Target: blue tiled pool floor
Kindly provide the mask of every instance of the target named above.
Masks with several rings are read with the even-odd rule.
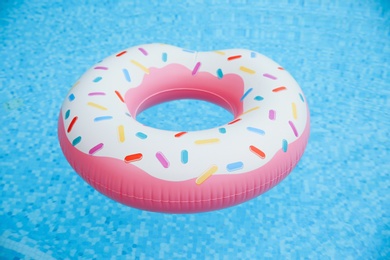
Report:
[[[227,0],[199,1],[67,1],[63,3],[46,0],[5,0],[0,3],[0,191],[0,259],[255,259],[390,259],[390,76],[390,5],[385,1],[294,1],[231,1]],[[265,54],[278,62],[296,78],[306,95],[311,111],[311,136],[304,156],[288,178],[276,187],[258,198],[232,208],[201,214],[175,215],[146,212],[121,205],[96,192],[77,175],[64,158],[58,143],[56,130],[58,113],[63,100],[70,87],[93,64],[105,57],[130,46],[154,42],[161,42],[201,51],[232,48],[246,48]],[[169,107],[170,111],[180,111],[179,107],[184,105],[216,120],[207,122],[215,124],[228,118],[214,118],[211,106],[176,102]],[[161,107],[151,114],[161,119],[160,126],[181,127],[167,108]],[[198,127],[205,122],[193,120],[189,127]],[[145,122],[157,120],[146,116]]]

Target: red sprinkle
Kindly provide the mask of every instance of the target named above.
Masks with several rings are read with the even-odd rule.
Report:
[[[241,120],[241,118],[237,118],[239,119],[236,119],[228,123],[228,125],[234,124],[235,123]]]
[[[264,159],[266,155],[265,154],[263,151],[252,145],[248,148],[251,150],[251,151],[257,155],[262,159]]]
[[[241,55],[237,55],[235,56],[231,56],[227,58],[228,61],[235,60],[233,59],[238,59],[242,57]]]
[[[179,137],[187,133],[188,132],[180,132],[174,135],[175,137]]]
[[[119,53],[115,56],[117,57],[121,56],[127,52],[128,51],[123,51]]]
[[[141,160],[143,156],[142,153],[137,153],[135,154],[131,154],[126,156],[124,159],[125,162],[128,163]]]
[[[75,116],[70,123],[67,130],[68,133],[71,131],[74,125],[78,118],[79,117]]]
[[[122,96],[119,92],[115,90],[115,92],[119,99],[124,103],[125,102]]]
[[[281,87],[276,88],[271,91],[276,92],[278,92],[284,90],[286,90],[286,87],[285,86],[281,86]]]

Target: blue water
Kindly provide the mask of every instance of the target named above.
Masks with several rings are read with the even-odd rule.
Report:
[[[390,259],[390,62],[390,5],[388,1],[361,0],[309,1],[284,0],[280,1],[205,1],[64,1],[60,3],[48,0],[1,0],[0,5],[0,250],[0,259],[125,259]],[[301,85],[311,109],[311,135],[307,149],[301,161],[288,178],[269,192],[244,204],[218,211],[200,214],[178,215],[152,213],[123,206],[98,193],[79,177],[66,161],[59,147],[56,132],[57,117],[63,100],[70,87],[92,65],[103,58],[127,47],[150,42],[161,42],[199,51],[233,48],[246,48],[265,54],[278,62],[292,74]],[[159,120],[158,126],[195,128],[208,122],[213,125],[230,119],[213,115],[209,105],[197,105],[177,102],[146,117],[150,124]],[[175,122],[175,116],[180,116],[180,106],[199,111],[206,119]]]

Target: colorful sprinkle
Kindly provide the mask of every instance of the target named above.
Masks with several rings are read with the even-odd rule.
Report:
[[[104,143],[100,143],[90,149],[89,152],[90,156],[91,155],[102,149],[104,145],[102,144]]]
[[[263,100],[264,98],[261,96],[256,96],[254,99],[254,100],[259,101]]]
[[[219,139],[217,138],[211,138],[209,139],[203,139],[197,140],[196,139],[195,144],[206,144],[219,142]]]
[[[96,83],[102,80],[102,77],[97,77],[92,81]]]
[[[223,74],[222,69],[219,68],[216,72],[217,73],[217,77],[220,79],[223,78]]]
[[[229,61],[241,58],[243,56],[241,55],[234,55],[236,56],[231,56],[226,59]]]
[[[106,67],[100,66],[98,66],[93,69],[100,70],[108,70],[108,68]]]
[[[286,139],[283,139],[282,142],[282,146],[283,152],[287,152],[288,148],[288,143]]]
[[[221,51],[213,51],[216,53],[221,55],[225,55],[225,52]]]
[[[102,95],[106,95],[106,93],[104,92],[91,92],[87,94],[89,95],[88,96]]]
[[[119,53],[115,56],[117,57],[121,56],[127,52],[128,51],[123,51]]]
[[[286,87],[284,86],[280,86],[282,87],[278,87],[272,90],[272,92],[277,92],[281,91],[286,90]]]
[[[185,52],[194,53],[197,51],[186,49],[181,49]]]
[[[118,132],[119,140],[122,144],[125,140],[124,126],[123,125],[119,125],[118,128]]]
[[[292,110],[293,118],[296,119],[298,118],[297,109],[296,105],[293,101],[292,103]]]
[[[266,73],[264,74],[263,75],[263,76],[269,78],[273,80],[274,80],[278,79],[274,76],[270,74]]]
[[[295,136],[298,137],[298,133],[296,128],[293,122],[291,121],[289,121],[289,124],[294,133]]]
[[[162,58],[163,62],[166,62],[167,60],[167,53],[163,52],[165,53],[162,53]]]
[[[265,135],[265,131],[261,129],[253,127],[247,127],[247,130],[253,132],[257,134],[264,135]]]
[[[300,98],[302,101],[303,103],[304,101],[303,95],[299,93]]]
[[[134,60],[131,60],[131,62],[142,70],[147,74],[149,74],[149,69],[143,65],[138,62]]]
[[[164,168],[168,168],[170,164],[169,163],[169,162],[162,152],[157,152],[156,155],[156,157]]]
[[[279,70],[284,70],[284,68],[282,67],[278,67]]]
[[[225,134],[226,132],[226,128],[219,128],[219,132],[222,134]]]
[[[122,71],[125,77],[126,81],[131,82],[131,80],[128,70],[124,68],[123,70],[122,68]]]
[[[195,75],[199,69],[201,65],[200,61],[199,63],[198,61],[192,71],[192,75]]]
[[[242,66],[240,68],[241,71],[251,74],[255,74],[255,71],[246,67]]]
[[[230,125],[236,123],[242,119],[240,118],[238,118],[228,123],[228,125]]]
[[[92,102],[88,102],[87,105],[97,108],[103,110],[107,110],[107,108],[105,107]]]
[[[143,55],[147,56],[148,54],[148,53],[145,49],[141,48],[138,48],[138,49]]]
[[[255,58],[256,57],[256,53],[255,52],[251,52],[251,58]]]
[[[177,137],[177,138],[182,136],[183,135],[187,133],[188,132],[180,132],[178,133],[177,133],[173,136]]]
[[[70,100],[68,101],[73,101],[75,98],[74,94],[70,94],[68,98]]]
[[[72,142],[73,147],[74,146],[78,144],[78,142],[79,144],[81,140],[81,136],[76,137]]]
[[[255,107],[254,107],[248,110],[241,114],[243,115],[256,110],[260,108],[261,107],[257,106]]]
[[[70,110],[68,109],[65,114],[65,120],[69,118],[70,114]]]
[[[109,120],[113,118],[112,116],[102,116],[100,117],[96,117],[94,118],[94,122],[104,121],[105,120]]]
[[[115,90],[115,93],[121,101],[122,102],[124,103],[125,102],[122,96],[119,91]]]
[[[205,171],[197,178],[195,182],[197,182],[195,183],[199,185],[201,184],[209,178],[216,172],[217,172],[218,168],[216,165],[213,165]]]
[[[252,88],[251,88],[247,90],[243,95],[240,100],[242,102],[247,95],[254,89]]]
[[[186,150],[182,150],[181,153],[181,162],[184,164],[188,163],[188,151]]]
[[[243,167],[243,162],[240,161],[238,162],[231,163],[226,166],[226,169],[230,172],[242,169]]]
[[[269,110],[269,119],[271,120],[275,120],[276,118],[276,111],[274,110]]]
[[[147,135],[146,134],[141,132],[137,132],[135,135],[139,138],[142,139],[146,139],[147,137]]]
[[[69,133],[72,129],[78,118],[76,115],[71,121],[68,127],[67,132]]]
[[[249,148],[251,152],[252,152],[258,156],[262,159],[264,159],[266,155],[265,154],[263,151],[256,147],[252,145]]]
[[[125,162],[128,163],[129,163],[141,160],[143,156],[142,153],[134,153],[136,154],[131,154],[126,156],[124,159]]]

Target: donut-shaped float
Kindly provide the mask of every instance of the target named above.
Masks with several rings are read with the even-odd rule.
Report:
[[[69,163],[81,177],[97,190],[116,201],[136,208],[158,212],[185,213],[209,211],[236,205],[262,194],[277,184],[288,175],[301,158],[309,138],[309,111],[303,92],[290,74],[275,62],[256,52],[240,49],[205,52],[198,52],[162,44],[149,44],[126,49],[105,59],[94,66],[83,75],[71,89],[64,101],[59,115],[58,132],[61,148]],[[234,115],[234,120],[216,128],[199,131],[179,132],[156,129],[142,124],[136,120],[137,114],[158,103],[185,98],[205,100],[223,106]]]

